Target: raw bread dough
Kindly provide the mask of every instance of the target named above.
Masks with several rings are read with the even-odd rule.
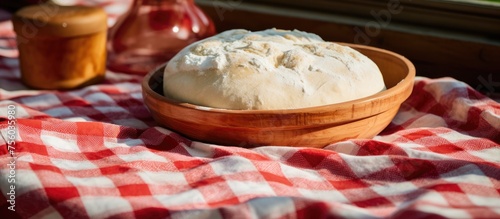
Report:
[[[227,109],[247,110],[278,109],[292,109],[310,107],[337,103],[362,98],[384,90],[385,86],[382,75],[376,64],[367,57],[349,47],[330,42],[325,42],[317,35],[296,30],[291,31],[272,29],[255,32],[239,29],[227,31],[187,46],[169,61],[164,71],[164,95],[179,101],[207,107]]]

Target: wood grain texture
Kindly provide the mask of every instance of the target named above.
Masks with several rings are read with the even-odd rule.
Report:
[[[39,89],[71,89],[96,83],[104,79],[106,68],[106,32],[102,32],[83,36],[66,38],[33,38],[25,42],[18,44],[21,75],[21,80],[28,86]]]
[[[415,74],[415,68],[409,60],[395,53],[389,51],[362,45],[345,44],[359,51],[373,60],[379,67],[383,75],[387,90],[368,97],[342,103],[299,109],[273,110],[232,110],[205,108],[186,103],[181,103],[163,96],[163,67],[146,75],[142,84],[144,100],[154,119],[161,125],[178,132],[192,139],[217,144],[247,147],[270,145],[322,147],[338,141],[355,138],[371,138],[384,129],[394,117],[401,103],[408,98],[412,91]]]
[[[106,68],[107,15],[103,8],[87,6],[62,6],[51,4],[38,4],[23,8],[15,13],[12,18],[12,22],[16,37],[19,53],[21,80],[28,86],[38,89],[72,89],[96,83],[104,79]]]

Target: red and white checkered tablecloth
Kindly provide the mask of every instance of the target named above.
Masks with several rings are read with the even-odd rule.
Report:
[[[390,125],[374,139],[354,139],[332,144],[322,149],[270,146],[248,149],[216,145],[193,141],[157,125],[143,103],[140,84],[141,77],[107,71],[106,82],[72,91],[48,91],[28,90],[19,80],[18,60],[14,58],[0,58],[0,171],[0,218],[266,218],[500,218],[500,104],[482,95],[464,83],[450,78],[432,79],[417,77],[413,93],[403,105]],[[15,121],[15,148],[8,149],[12,121]],[[10,109],[15,111],[14,119],[9,117]]]

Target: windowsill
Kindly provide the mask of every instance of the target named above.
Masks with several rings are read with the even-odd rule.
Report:
[[[336,14],[326,13],[319,11],[303,10],[292,8],[283,8],[270,5],[243,2],[233,6],[220,16],[213,18],[217,21],[217,18],[223,22],[224,14],[229,13],[233,10],[243,10],[257,13],[272,14],[282,16],[291,16],[311,20],[316,20],[354,26],[359,26],[361,27],[369,25],[369,23],[374,21],[384,29],[389,30],[413,34],[433,36],[434,37],[446,38],[464,41],[495,45],[500,45],[500,38],[488,36],[484,34],[477,34],[460,31],[448,30],[441,28],[436,28],[399,22],[387,22],[387,25],[381,22],[377,22],[374,18],[368,18]],[[214,8],[216,10],[217,7],[224,7],[224,5],[214,5],[214,1],[204,0],[197,0],[197,3],[201,6]],[[220,2],[215,1],[215,4],[220,4]]]

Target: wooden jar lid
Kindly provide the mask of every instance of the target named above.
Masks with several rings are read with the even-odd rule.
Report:
[[[23,8],[16,12],[12,19],[14,30],[18,35],[33,37],[71,37],[91,34],[107,30],[107,15],[105,11],[99,7],[85,6],[62,6],[51,4],[40,4]]]

